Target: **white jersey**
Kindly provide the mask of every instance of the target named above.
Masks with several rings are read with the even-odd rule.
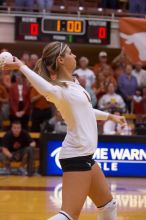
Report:
[[[28,68],[27,66],[23,65],[20,70],[27,78],[39,93],[43,95],[49,101],[53,102],[56,106],[56,107],[60,112],[67,125],[67,132],[64,142],[63,140],[62,148],[60,154],[60,159],[76,157],[83,156],[91,155],[95,152],[97,145],[97,124],[96,120],[106,120],[109,114],[92,108],[91,102],[90,101],[90,97],[86,90],[79,85],[79,84],[72,81],[65,81],[68,87],[62,87],[55,85],[53,85]]]

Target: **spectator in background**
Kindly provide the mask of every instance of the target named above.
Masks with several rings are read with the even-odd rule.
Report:
[[[4,52],[8,52],[8,49],[4,48],[3,47],[0,51],[0,53]]]
[[[52,5],[53,7],[54,0],[36,0],[37,4],[38,4],[39,10],[44,12],[45,11],[49,11],[47,12],[51,11]]]
[[[131,106],[132,110],[132,114],[133,113],[140,117],[141,116],[144,114],[144,104],[141,90],[137,89],[135,95],[133,96],[132,103],[132,108]]]
[[[2,152],[4,156],[5,169],[7,174],[11,174],[11,172],[10,165],[11,161],[21,161],[21,166],[18,170],[18,173],[22,175],[25,175],[32,176],[34,171],[34,148],[36,144],[31,138],[27,132],[23,130],[20,122],[18,121],[14,121],[11,126],[11,130],[6,133],[3,139],[2,144]],[[27,163],[27,171],[25,170],[25,166]]]
[[[22,54],[21,59],[21,61],[25,64],[29,66],[30,66],[30,56],[28,52],[26,51]],[[12,74],[11,81],[12,83],[16,83],[16,80],[18,73],[17,71],[13,71]]]
[[[130,59],[126,53],[124,48],[123,47],[119,55],[115,57],[113,61],[112,62],[112,66],[114,70],[114,75],[117,80],[119,76],[125,72],[125,69],[127,65],[132,63],[131,59]]]
[[[135,65],[135,69],[132,71],[132,75],[136,77],[139,89],[140,88],[142,88],[146,86],[146,71],[142,68],[142,64],[139,60]]]
[[[34,5],[34,0],[15,0],[15,5],[18,9],[19,10],[24,10],[24,9],[28,11],[32,10]]]
[[[146,5],[146,0],[129,0],[129,12],[132,13],[139,13],[145,15]]]
[[[132,131],[129,125],[122,126],[113,121],[109,120],[108,120],[104,123],[103,128],[103,134],[108,135],[132,135]],[[120,115],[120,114],[119,110],[115,110],[113,113],[113,114]]]
[[[146,88],[145,86],[142,90],[143,96],[143,100],[144,110],[144,114],[146,114]]]
[[[11,71],[3,70],[1,73],[1,77],[2,77],[1,81],[4,86],[9,93],[9,91],[11,86],[12,80],[11,81],[12,77],[12,72]]]
[[[32,108],[32,112],[31,116],[32,124],[31,130],[36,132],[40,132],[40,126],[44,121],[48,121],[52,116],[52,104],[50,103],[42,96],[32,87],[31,89],[31,93],[30,93]]]
[[[102,71],[98,73],[98,74],[96,78],[95,85],[94,83],[93,88],[96,94],[97,100],[99,100],[102,96],[103,95],[106,93],[106,87],[111,83],[113,83],[115,87],[117,87],[117,83],[114,77],[113,76],[113,72],[110,66],[106,65]]]
[[[103,71],[106,66],[109,66],[108,63],[107,53],[105,51],[101,51],[98,55],[98,62],[94,65],[93,70],[97,78],[98,73],[102,71]]]
[[[15,121],[16,120],[20,120],[20,121],[22,125],[23,129],[28,129],[28,125],[30,109],[30,88],[28,85],[27,81],[21,73],[19,73],[17,74],[16,83],[13,83],[13,84],[10,89],[9,99],[10,103],[10,118],[11,122]]]
[[[97,75],[96,80],[93,86],[93,89],[96,95],[97,100],[99,100],[102,96],[103,95],[106,93],[105,82],[105,77],[102,72],[99,72],[98,77]]]
[[[125,104],[123,98],[119,95],[115,93],[116,88],[115,87],[113,83],[110,83],[107,87],[107,93],[101,97],[98,103],[99,109],[104,110],[102,111],[113,112],[114,109],[119,110],[121,112],[125,112]]]
[[[96,94],[92,88],[88,86],[87,85],[86,80],[87,80],[83,75],[82,77],[78,77],[78,80],[80,84],[89,94],[86,94],[87,97],[92,104],[93,107],[97,107],[97,103]]]
[[[134,96],[136,91],[138,87],[138,86],[136,78],[132,75],[132,69],[133,71],[132,65],[128,64],[126,67],[126,69],[125,73],[119,76],[118,81],[118,88],[120,93],[123,97],[126,102],[127,106],[128,112],[131,113],[131,103],[133,98],[133,94]]]
[[[88,67],[89,63],[89,61],[87,57],[81,57],[79,60],[79,64],[80,68],[76,69],[74,72],[74,74],[78,75],[80,77],[85,77],[86,81],[86,87],[90,87],[91,88],[95,81],[95,75],[92,70],[91,71]]]
[[[9,114],[8,107],[8,94],[6,89],[3,85],[1,81],[1,75],[0,77],[0,128],[2,128],[2,124],[4,119],[8,118],[8,112]]]
[[[103,70],[102,69],[102,74],[103,74],[105,78],[105,82],[104,83],[106,88],[110,83],[112,83],[116,86],[115,87],[117,86],[117,82],[113,75],[113,71],[110,66],[105,66]]]
[[[117,82],[117,80],[122,73],[123,75],[123,72],[125,72],[121,66],[120,64],[113,64],[112,66],[114,78],[116,79]]]
[[[20,60],[25,64],[29,66],[30,62],[29,64],[30,60],[30,56],[28,52],[27,51],[23,53]]]
[[[37,54],[31,54],[30,57],[29,63],[29,67],[33,70],[34,69],[37,62],[39,58]]]
[[[55,113],[55,114],[49,121],[49,126],[50,124],[53,128],[53,133],[66,133],[67,129],[67,127],[62,117],[61,116],[60,112],[56,110]]]

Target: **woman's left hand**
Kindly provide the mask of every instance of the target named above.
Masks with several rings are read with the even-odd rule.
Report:
[[[127,126],[127,122],[124,116],[115,115],[113,114],[109,114],[109,115],[108,119],[113,121],[119,124],[123,127]]]

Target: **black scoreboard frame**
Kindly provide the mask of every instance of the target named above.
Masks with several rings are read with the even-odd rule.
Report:
[[[27,41],[46,42],[53,41],[57,40],[69,43],[90,44],[105,45],[109,45],[111,42],[110,38],[111,34],[111,21],[104,20],[100,19],[90,18],[67,17],[63,15],[62,16],[61,18],[56,16],[35,17],[27,16],[16,16],[15,19],[15,40],[18,41]],[[59,25],[61,26],[56,26]]]

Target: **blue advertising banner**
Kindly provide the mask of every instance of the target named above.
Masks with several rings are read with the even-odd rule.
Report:
[[[98,145],[97,149],[94,154],[93,158],[99,165],[107,177],[108,176],[125,176],[146,177],[146,143],[140,143],[108,142],[103,142],[103,141],[98,143]],[[61,148],[62,142],[61,140],[51,140],[47,142],[46,167],[46,175],[61,175],[62,173],[61,167],[59,161],[59,152]]]

